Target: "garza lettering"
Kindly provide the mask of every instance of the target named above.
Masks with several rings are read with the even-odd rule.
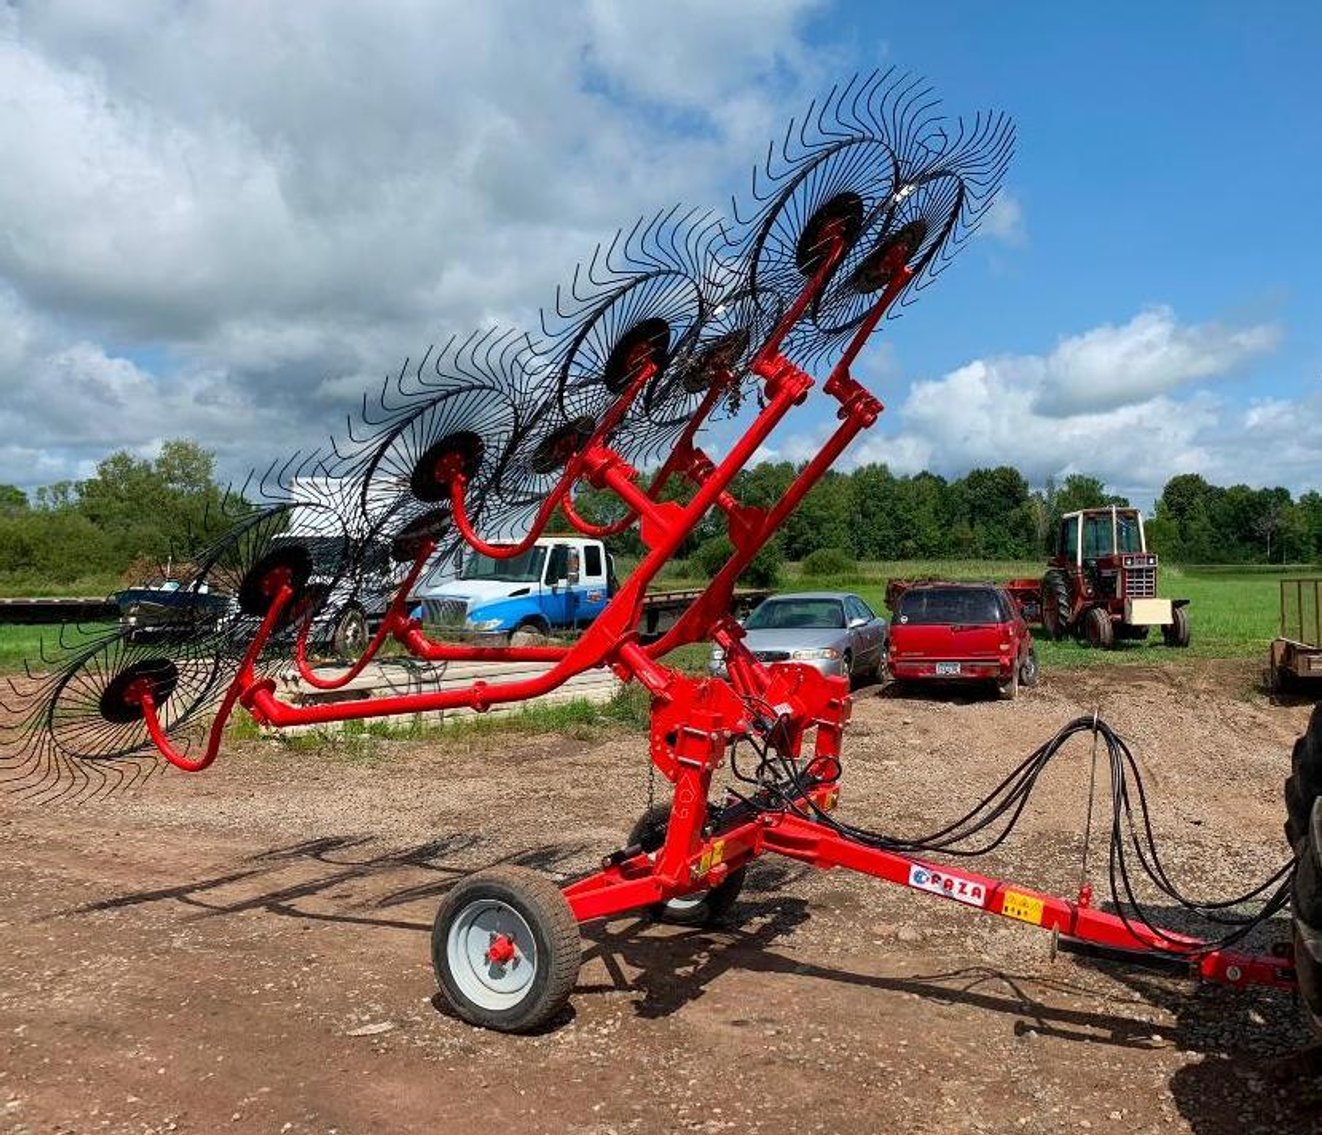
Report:
[[[909,879],[909,887],[941,895],[964,904],[981,908],[985,905],[986,891],[982,884],[948,871],[940,871],[917,864],[910,866]]]

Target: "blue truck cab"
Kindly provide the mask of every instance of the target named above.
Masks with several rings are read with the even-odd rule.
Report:
[[[498,559],[475,553],[468,556],[456,579],[414,591],[410,605],[413,614],[426,622],[474,633],[510,635],[523,630],[544,634],[586,626],[603,610],[615,588],[613,564],[601,541],[571,537],[542,537],[525,552],[512,558]]]

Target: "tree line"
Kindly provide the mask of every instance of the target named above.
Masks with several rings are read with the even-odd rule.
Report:
[[[208,542],[234,522],[233,507],[225,506],[225,491],[215,480],[215,455],[188,440],[165,441],[157,457],[150,460],[120,450],[99,463],[93,476],[81,481],[63,481],[36,489],[31,496],[12,485],[0,484],[0,592],[67,584],[95,577],[142,575],[171,558]]]
[[[867,464],[848,472],[829,471],[782,527],[762,564],[805,559],[814,552],[832,548],[856,560],[939,559],[1041,559],[1051,551],[1060,515],[1079,508],[1129,504],[1094,477],[1076,473],[1033,490],[1020,472],[1009,466],[977,469],[952,480],[927,472],[898,477],[882,464]],[[215,479],[215,455],[188,440],[171,440],[153,460],[118,451],[101,462],[91,478],[41,487],[30,495],[11,485],[0,485],[0,590],[71,582],[95,576],[142,574],[145,565],[158,565],[213,538],[233,521],[234,503],[222,508],[225,492]],[[1148,526],[1149,544],[1173,562],[1265,563],[1322,561],[1322,494],[1309,490],[1295,499],[1287,489],[1214,486],[1198,474],[1180,474],[1166,484]],[[780,498],[802,466],[770,461],[739,473],[733,494],[754,506],[768,507]],[[711,512],[679,551],[704,575],[729,552],[722,516]],[[614,495],[587,487],[576,496],[577,509],[589,520],[603,524],[621,515]],[[617,554],[634,557],[643,551],[635,530],[610,539]],[[692,490],[677,482],[668,486],[663,498],[683,501]]]
[[[898,477],[883,464],[867,464],[848,472],[828,472],[785,523],[775,541],[782,558],[798,562],[821,549],[837,549],[856,560],[959,559],[1037,560],[1053,552],[1061,515],[1082,508],[1131,505],[1127,498],[1111,493],[1099,478],[1077,472],[1033,490],[1021,472],[1009,466],[976,469],[952,480],[927,472]],[[1181,474],[1168,481],[1147,524],[1149,546],[1176,563],[1266,563],[1322,561],[1322,494],[1310,490],[1295,500],[1286,488],[1216,487],[1197,474]],[[739,474],[732,488],[735,497],[764,508],[777,501],[803,466],[787,462],[764,463]],[[619,507],[609,493],[588,490],[576,498],[580,512],[601,523],[619,516]],[[688,557],[725,532],[719,516],[710,514],[679,552]],[[639,554],[642,549],[634,531],[616,538],[618,554]],[[685,500],[684,490],[668,485],[666,499]]]

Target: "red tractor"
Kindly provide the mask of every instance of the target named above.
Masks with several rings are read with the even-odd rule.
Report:
[[[1157,598],[1157,556],[1147,550],[1142,515],[1136,509],[1111,506],[1071,512],[1061,518],[1057,548],[1040,585],[1031,580],[1015,580],[1009,586],[1029,615],[1036,599],[1041,626],[1056,640],[1073,633],[1097,648],[1113,648],[1117,639],[1144,640],[1153,626],[1160,627],[1166,646],[1187,647],[1191,639],[1187,599]]]

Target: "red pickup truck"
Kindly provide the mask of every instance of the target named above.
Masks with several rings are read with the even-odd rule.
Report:
[[[932,581],[899,585],[898,580],[888,588],[887,603],[893,611],[887,663],[891,676],[899,681],[973,680],[994,682],[1003,698],[1015,698],[1020,685],[1035,686],[1039,676],[1032,634],[1019,608],[1003,587],[994,584]]]

